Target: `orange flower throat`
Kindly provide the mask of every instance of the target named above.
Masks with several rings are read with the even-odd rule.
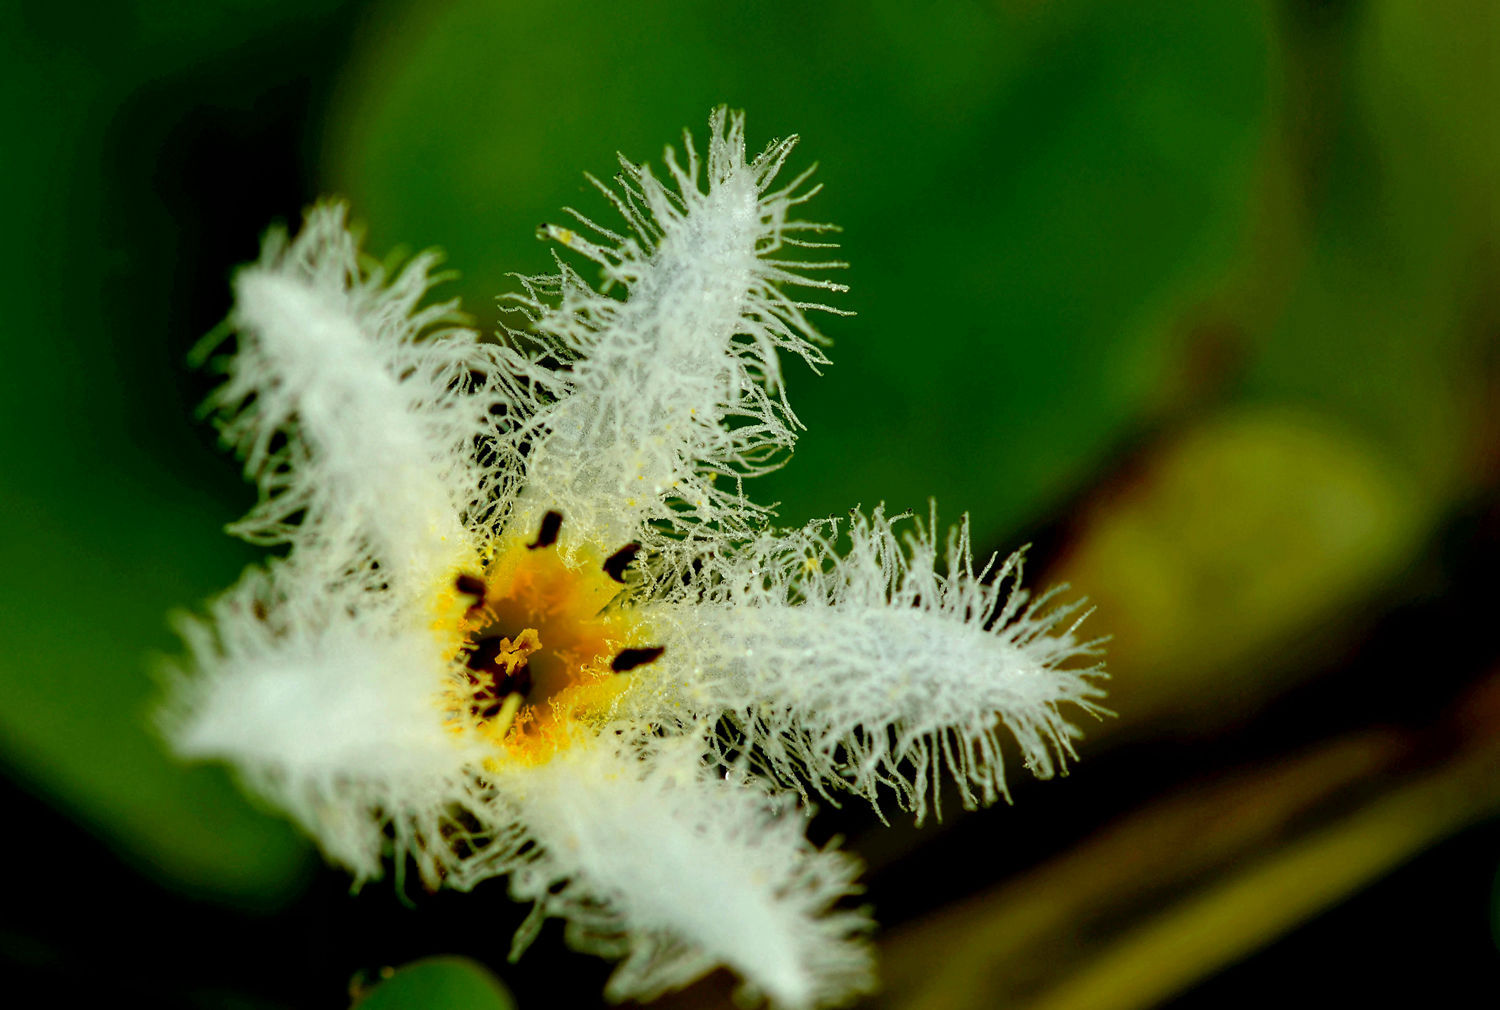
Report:
[[[625,572],[640,545],[630,544],[606,558],[585,544],[574,549],[566,561],[556,549],[562,518],[556,511],[546,513],[535,541],[526,544],[516,537],[486,568],[484,575],[460,574],[454,582],[456,592],[473,600],[463,615],[462,677],[448,694],[448,707],[458,729],[477,731],[510,759],[540,762],[568,743],[572,724],[607,717],[629,682],[628,671],[660,657],[663,648],[638,645],[643,630],[630,614],[607,607],[621,590]]]

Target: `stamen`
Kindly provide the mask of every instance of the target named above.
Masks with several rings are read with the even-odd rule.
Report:
[[[603,562],[602,568],[616,582],[624,583],[624,571],[633,561],[640,550],[642,545],[636,542],[631,542],[618,550]]]
[[[451,607],[454,587],[462,593],[462,604],[473,603],[457,625],[464,637],[454,664],[456,677],[445,694],[456,731],[471,732],[501,750],[495,758],[525,763],[541,760],[571,739],[570,724],[608,710],[618,695],[629,688],[631,678],[615,676],[608,664],[612,663],[616,674],[654,660],[664,650],[648,647],[621,651],[622,644],[648,642],[655,636],[641,624],[608,609],[632,560],[642,548],[638,543],[627,544],[609,560],[591,544],[572,545],[574,553],[565,558],[554,545],[559,544],[562,510],[537,510],[531,536],[508,538],[497,555],[483,569],[467,566],[452,571],[443,600]]]
[[[554,510],[549,510],[543,516],[536,541],[527,545],[528,549],[535,549],[550,546],[556,543],[562,520],[562,514]]]
[[[625,672],[645,664],[652,663],[664,653],[664,647],[625,648],[615,656],[611,664],[611,669],[616,673]]]
[[[475,597],[482,601],[486,593],[486,584],[483,578],[472,574],[465,573],[459,575],[455,581],[455,588],[459,593]]]

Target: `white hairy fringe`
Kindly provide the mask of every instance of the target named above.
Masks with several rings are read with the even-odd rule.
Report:
[[[710,561],[703,583],[677,591],[678,600],[658,614],[671,626],[667,648],[681,674],[680,692],[691,711],[724,714],[736,730],[721,745],[735,750],[747,745],[773,775],[799,789],[849,788],[879,807],[884,786],[921,821],[931,801],[935,810],[945,770],[968,808],[1008,796],[1001,745],[1002,726],[1018,741],[1027,768],[1043,779],[1066,767],[1077,732],[1060,710],[1067,703],[1097,715],[1099,641],[1080,641],[1081,604],[1054,606],[1055,590],[1033,601],[1020,586],[1021,554],[974,571],[967,518],[948,535],[944,570],[938,571],[937,543],[921,522],[902,542],[879,507],[869,517],[854,513],[847,527],[848,551],[839,556],[839,522],[820,522],[781,537],[765,536],[731,558]]]
[[[457,301],[421,305],[433,283],[434,254],[419,255],[388,281],[383,269],[364,264],[339,203],[314,206],[295,241],[278,229],[268,233],[259,261],[240,270],[234,280],[236,303],[227,323],[197,353],[205,356],[231,331],[238,335],[234,355],[224,360],[225,381],[209,398],[224,439],[243,457],[246,473],[259,485],[260,501],[231,531],[257,544],[294,543],[306,567],[323,562],[357,568],[377,561],[388,584],[410,571],[418,581],[470,554],[483,534],[466,528],[464,518],[482,516],[505,476],[474,464],[478,447],[494,441],[488,406],[495,401],[495,357],[467,331],[443,325],[453,317]]]
[[[856,893],[857,860],[831,849],[817,850],[804,837],[805,822],[787,798],[772,797],[756,782],[712,772],[704,765],[701,737],[640,742],[638,728],[621,727],[571,747],[540,767],[500,768],[492,778],[499,806],[513,810],[513,826],[449,876],[450,885],[465,887],[499,873],[509,873],[512,897],[536,903],[513,943],[512,959],[518,958],[549,916],[565,918],[569,944],[619,961],[605,991],[610,1000],[650,1000],[723,964],[742,976],[749,997],[768,996],[778,1007],[799,1008],[843,1002],[872,986],[874,957],[862,937],[874,927],[866,911],[835,908],[838,901]]]
[[[796,236],[827,231],[831,226],[790,219],[791,211],[821,187],[803,188],[811,169],[774,191],[772,185],[797,138],[775,142],[751,162],[745,156],[743,116],[717,109],[711,117],[706,166],[685,135],[686,167],[669,147],[664,160],[672,185],[622,158],[617,192],[593,180],[629,225],[627,235],[610,231],[570,210],[592,237],[549,224],[542,232],[596,263],[604,279],[599,291],[559,258],[557,274],[523,279],[524,293],[513,296],[530,323],[531,334],[510,334],[514,343],[541,347],[507,353],[519,423],[510,438],[527,449],[527,481],[518,521],[529,522],[544,509],[557,508],[608,543],[642,540],[651,548],[690,536],[744,535],[763,526],[764,509],[743,498],[739,480],[780,466],[800,425],[784,397],[777,351],[790,351],[816,367],[826,362],[805,311],[830,307],[796,300],[783,290],[794,285],[841,292],[845,287],[804,273],[844,265],[779,259],[788,247],[830,248]]]
[[[450,835],[458,811],[479,809],[474,778],[464,770],[484,756],[447,730],[438,694],[448,672],[432,631],[411,620],[413,615],[302,584],[288,565],[252,572],[211,603],[206,620],[183,618],[177,624],[190,652],[183,669],[171,672],[170,699],[158,720],[174,751],[186,758],[223,760],[236,768],[249,789],[288,813],[319,845],[329,859],[349,868],[358,883],[382,876],[382,857],[394,854],[399,875],[411,854],[424,879],[437,884],[451,855],[439,841]]]
[[[746,162],[742,116],[714,112],[705,162],[687,138],[685,167],[667,150],[670,185],[623,159],[618,192],[596,183],[630,226],[620,235],[577,216],[593,237],[546,225],[546,234],[596,263],[604,278],[598,291],[559,259],[557,275],[525,279],[517,300],[531,327],[498,349],[451,325],[455,302],[425,305],[434,258],[420,256],[393,277],[363,262],[338,205],[314,207],[297,239],[273,231],[259,260],[235,276],[236,309],[203,350],[238,335],[209,406],[261,492],[259,505],[232,530],[256,543],[291,545],[290,557],[246,578],[180,627],[188,649],[159,718],[179,755],[227,761],[256,793],[287,812],[361,883],[412,857],[425,882],[467,888],[497,874],[535,908],[512,948],[517,955],[548,916],[565,918],[571,944],[621,961],[606,991],[612,999],[648,999],[725,964],[743,976],[747,992],[793,1009],[842,1002],[870,988],[869,916],[841,904],[856,891],[854,859],[807,842],[795,803],[745,773],[749,761],[808,797],[848,788],[879,806],[889,793],[921,820],[946,776],[969,807],[1007,795],[1000,741],[1008,730],[1035,774],[1050,776],[1073,755],[1064,704],[1099,713],[1097,643],[1078,639],[1079,605],[1055,607],[1020,590],[1020,556],[974,571],[966,520],[948,536],[943,571],[930,525],[900,539],[883,510],[778,536],[764,532],[768,511],[743,497],[741,480],[780,465],[801,427],[784,397],[778,353],[824,364],[817,334],[786,287],[843,288],[799,272],[843,265],[782,260],[779,251],[829,227],[790,219],[794,207],[816,193],[805,173],[772,191],[795,137]],[[577,720],[570,743],[536,764],[452,723],[441,693],[464,676],[455,636],[439,639],[435,593],[453,595],[455,565],[475,573],[501,535],[532,534],[548,508],[566,517],[556,550],[581,565],[584,543],[603,556],[634,540],[644,547],[615,606],[667,647],[660,661],[634,671],[603,725]]]

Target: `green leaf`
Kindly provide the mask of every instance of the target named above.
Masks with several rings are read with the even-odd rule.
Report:
[[[220,769],[185,766],[173,760],[150,726],[157,692],[150,655],[177,648],[167,630],[167,613],[206,594],[226,572],[224,562],[235,553],[216,542],[225,539],[214,529],[213,512],[163,504],[156,513],[128,492],[115,498],[110,516],[122,526],[105,530],[62,502],[24,499],[11,488],[0,492],[0,506],[12,537],[0,558],[7,570],[26,574],[0,590],[0,609],[25,618],[6,622],[0,635],[0,756],[29,785],[114,843],[120,854],[146,873],[180,886],[245,905],[270,908],[290,897],[305,878],[307,847],[285,823],[254,811]]]
[[[1158,380],[1167,316],[1193,300],[1230,254],[1241,225],[1262,123],[1268,33],[1257,4],[939,5],[916,11],[903,3],[602,5],[566,2],[498,11],[486,0],[403,6],[358,60],[333,114],[324,163],[328,187],[349,194],[377,252],[396,243],[443,246],[460,272],[467,308],[492,327],[492,297],[515,286],[505,273],[547,270],[549,253],[532,238],[537,220],[552,220],[566,204],[607,222],[610,212],[580,177],[584,169],[608,179],[616,149],[638,161],[652,159],[688,125],[700,135],[710,106],[745,108],[752,147],[793,131],[805,138],[799,165],[818,160],[825,189],[807,212],[841,225],[855,320],[826,319],[835,364],[821,379],[799,369],[790,376],[792,401],[808,428],[790,465],[750,489],[762,500],[780,500],[787,523],[861,503],[919,507],[932,494],[951,512],[972,509],[980,538],[1031,519],[1088,473],[1142,409]]]
[[[353,1003],[358,1010],[482,1010],[512,1010],[515,1005],[509,993],[499,981],[482,966],[468,959],[452,956],[443,956],[418,961],[400,968]]]
[[[309,5],[261,5],[250,22],[215,15],[172,21],[163,5],[110,5],[93,20],[35,4],[24,27],[0,22],[0,92],[26,97],[0,108],[0,136],[22,139],[0,169],[8,192],[26,194],[13,207],[12,241],[0,245],[0,303],[6,306],[7,374],[15,380],[0,401],[0,430],[5,432],[0,511],[6,521],[0,563],[7,573],[0,600],[0,759],[7,773],[100,836],[128,863],[171,885],[248,906],[273,908],[299,890],[310,864],[308,847],[285,822],[256,811],[219,768],[187,768],[170,757],[150,726],[156,697],[152,657],[177,649],[166,615],[226,585],[255,554],[221,534],[234,513],[227,487],[248,504],[228,462],[209,454],[184,398],[182,352],[163,336],[188,313],[175,262],[180,227],[151,189],[159,139],[128,132],[145,127],[166,132],[202,97],[177,89],[149,104],[136,94],[182,67],[197,66],[289,16],[304,17]]]
[[[1265,243],[1264,259],[1299,266],[1283,290],[1259,290],[1259,303],[1275,307],[1274,323],[1261,335],[1245,387],[1250,396],[1311,404],[1340,416],[1387,451],[1436,516],[1472,490],[1489,454],[1492,435],[1484,429],[1494,388],[1494,237],[1500,227],[1500,203],[1494,183],[1500,164],[1492,113],[1496,84],[1494,45],[1494,6],[1479,0],[1444,0],[1421,8],[1391,0],[1375,3],[1330,45],[1302,56],[1304,77],[1326,83],[1286,97],[1284,130],[1311,153],[1298,165],[1296,225],[1279,243]]]
[[[1089,588],[1090,601],[1109,628],[1110,704],[1122,717],[1088,730],[1091,737],[1161,721],[1203,727],[1241,717],[1319,654],[1314,646],[1367,606],[1370,595],[1400,572],[1428,530],[1425,503],[1381,449],[1340,422],[1311,410],[1267,405],[1243,405],[1199,421],[1137,462],[1131,481],[1096,496],[1053,579]]]

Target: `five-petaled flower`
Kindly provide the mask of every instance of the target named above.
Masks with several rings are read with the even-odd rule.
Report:
[[[515,301],[527,324],[488,343],[460,327],[454,303],[426,304],[434,259],[420,256],[392,276],[362,258],[337,204],[314,207],[296,239],[272,231],[260,260],[237,273],[233,314],[204,350],[225,372],[209,405],[261,496],[233,533],[287,548],[182,626],[189,653],[173,680],[161,723],[178,754],[230,762],[249,788],[284,810],[360,882],[413,862],[426,885],[466,888],[499,874],[534,911],[512,945],[518,954],[548,915],[564,917],[575,946],[621,960],[606,990],[612,998],[649,998],[726,964],[755,992],[791,1008],[843,1001],[872,984],[868,913],[849,904],[858,868],[850,857],[805,841],[803,811],[811,798],[847,792],[924,815],[945,778],[969,807],[1006,795],[999,736],[1008,730],[1034,774],[1048,777],[1072,752],[1063,703],[1096,712],[1096,646],[1076,637],[1077,610],[1025,597],[1018,558],[974,570],[966,522],[939,544],[932,519],[900,535],[882,508],[777,533],[743,481],[782,463],[800,426],[785,397],[778,354],[824,364],[818,335],[794,289],[843,290],[800,254],[829,228],[790,216],[814,192],[806,172],[776,188],[792,138],[747,161],[740,115],[713,114],[707,156],[665,154],[670,183],[625,160],[615,189],[596,183],[627,223],[620,234],[579,217],[579,231],[546,224],[541,232],[598,268],[597,288],[559,257],[555,275],[525,279]]]

